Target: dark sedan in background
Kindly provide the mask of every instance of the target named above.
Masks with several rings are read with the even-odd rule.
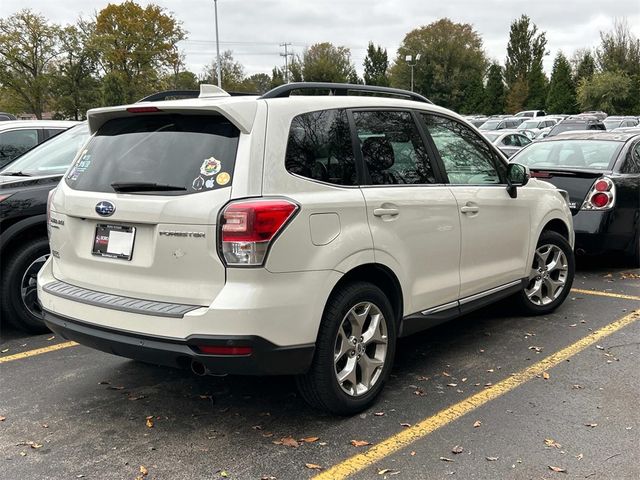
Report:
[[[612,251],[619,251],[631,256],[637,264],[640,260],[640,134],[634,133],[584,132],[572,132],[533,143],[513,156],[510,161],[528,166],[533,176],[549,182],[569,193],[570,201],[576,235],[576,253],[596,254]]]
[[[0,256],[3,260],[0,264],[0,304],[2,311],[2,320],[26,331],[39,332],[46,329],[41,319],[41,311],[37,301],[36,282],[36,275],[49,254],[47,231],[46,207],[49,192],[56,187],[80,148],[85,144],[90,135],[87,124],[81,124],[35,147],[12,162],[0,172]]]

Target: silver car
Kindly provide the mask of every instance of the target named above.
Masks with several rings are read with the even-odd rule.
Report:
[[[515,154],[517,152],[523,147],[531,143],[531,141],[527,136],[520,132],[513,130],[501,130],[497,132],[483,132],[483,135],[503,153],[508,158]]]

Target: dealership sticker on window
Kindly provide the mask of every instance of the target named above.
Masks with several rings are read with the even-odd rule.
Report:
[[[201,175],[207,176],[211,176],[215,175],[220,172],[221,168],[221,162],[213,157],[211,157],[204,160],[201,166],[200,171]]]
[[[228,184],[231,179],[231,177],[229,173],[225,172],[222,172],[216,176],[216,182],[220,185],[224,185]]]

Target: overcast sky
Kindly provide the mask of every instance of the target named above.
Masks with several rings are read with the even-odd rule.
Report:
[[[640,0],[448,0],[440,1],[418,0],[218,0],[221,51],[232,50],[235,58],[245,66],[246,73],[270,72],[273,66],[283,64],[281,43],[289,41],[294,52],[302,53],[306,47],[318,42],[327,41],[350,48],[353,60],[360,74],[369,40],[388,49],[390,60],[395,58],[398,46],[408,31],[446,16],[456,22],[471,23],[483,39],[485,49],[489,57],[504,63],[510,23],[525,12],[541,29],[547,32],[549,55],[545,61],[545,69],[549,72],[555,55],[559,49],[570,57],[577,48],[594,47],[599,43],[599,30],[610,30],[615,18],[625,17],[636,36],[640,36]],[[188,40],[181,42],[188,68],[198,74],[215,57],[214,0],[137,0],[141,4],[155,3],[173,13],[188,33]],[[6,17],[20,8],[29,8],[39,12],[53,22],[65,24],[74,22],[80,14],[88,18],[108,4],[108,0],[0,0],[0,17]]]

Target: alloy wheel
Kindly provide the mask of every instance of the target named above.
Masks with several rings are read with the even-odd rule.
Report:
[[[23,275],[21,283],[21,299],[27,310],[33,315],[39,318],[42,318],[42,310],[37,298],[37,274],[48,258],[50,254],[46,254],[39,257],[30,264]]]
[[[548,305],[557,299],[562,293],[565,287],[568,277],[568,263],[566,255],[559,246],[552,244],[547,244],[538,247],[535,253],[532,267],[530,272],[528,285],[525,289],[525,293],[531,302],[536,305]]]
[[[367,393],[380,379],[386,361],[388,346],[387,323],[385,318],[380,309],[374,304],[370,302],[361,302],[351,308],[344,317],[337,332],[334,349],[334,369],[336,378],[341,389],[350,396],[358,397]]]

